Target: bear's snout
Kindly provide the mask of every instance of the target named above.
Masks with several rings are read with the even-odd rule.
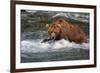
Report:
[[[51,34],[51,39],[55,39],[56,37],[56,35],[53,31]]]

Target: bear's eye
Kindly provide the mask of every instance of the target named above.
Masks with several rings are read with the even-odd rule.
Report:
[[[49,34],[50,32],[50,34],[54,32],[50,31]]]
[[[47,32],[49,33],[50,36],[51,34],[55,32],[52,31]]]
[[[48,31],[49,34],[51,34],[51,31]]]

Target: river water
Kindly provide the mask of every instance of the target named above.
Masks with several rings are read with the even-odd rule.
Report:
[[[44,42],[45,43],[41,42],[44,41],[42,40],[48,37],[47,34],[47,32],[45,31],[39,31],[37,32],[26,32],[22,33],[21,38],[21,62],[24,63],[37,62],[41,62],[56,61],[61,61],[76,60],[85,60],[89,59],[89,42],[87,43],[78,44],[74,42],[71,42],[67,40],[62,39],[58,41],[54,41]]]

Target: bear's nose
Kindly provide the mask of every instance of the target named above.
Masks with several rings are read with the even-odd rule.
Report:
[[[55,39],[55,37],[52,37],[52,39]]]
[[[53,33],[55,32],[51,33],[51,39],[55,39],[55,33]]]

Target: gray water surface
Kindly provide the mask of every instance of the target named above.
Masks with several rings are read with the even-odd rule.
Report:
[[[40,31],[36,32],[28,32],[22,33],[21,38],[21,63],[25,63],[36,62],[41,62],[56,61],[62,61],[77,60],[85,60],[89,59],[89,43],[86,43],[78,44],[74,42],[71,42],[67,40],[62,39],[62,40],[57,41],[53,42],[49,42],[41,43],[42,40],[46,38],[47,38],[47,32],[45,31]]]

